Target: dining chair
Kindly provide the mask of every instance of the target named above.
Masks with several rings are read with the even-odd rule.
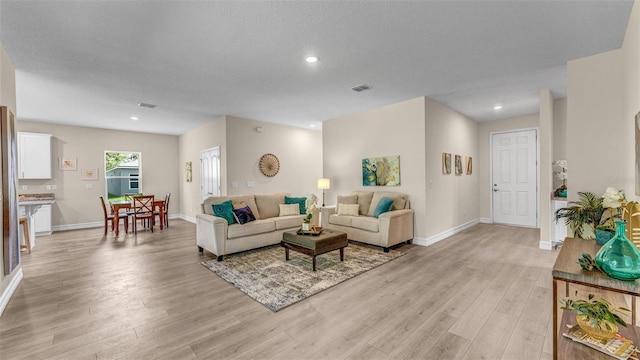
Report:
[[[155,223],[155,218],[153,202],[154,202],[154,195],[145,195],[141,196],[133,196],[133,229],[134,233],[137,233],[137,224],[138,220],[142,220],[144,224],[148,222],[150,230],[153,232],[153,228]]]
[[[107,212],[107,207],[105,203],[104,198],[103,196],[99,196],[100,200],[103,211],[104,219],[104,235],[106,235],[108,231],[108,223],[111,222],[111,231],[115,230],[115,226],[119,226],[119,224],[115,224],[114,221],[115,217],[113,213],[111,212],[112,213]],[[122,217],[123,213],[120,218],[121,219],[123,220],[125,232],[128,232],[128,216],[123,216]]]
[[[160,212],[158,211],[154,211],[154,215],[158,216],[158,220],[163,222],[164,226],[168,228],[168,213],[170,197],[171,193],[167,192],[165,196],[165,199],[163,205],[163,219],[160,219]]]
[[[640,250],[640,203],[633,201],[629,201],[623,208],[622,218],[627,222],[626,231],[627,238],[637,246]]]

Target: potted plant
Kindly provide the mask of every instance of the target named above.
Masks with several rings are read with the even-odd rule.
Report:
[[[310,223],[313,216],[313,214],[312,213],[308,213],[306,217],[306,218],[303,219],[302,230],[305,231],[309,231],[311,230],[311,226]]]
[[[590,336],[595,339],[605,341],[615,336],[618,332],[618,324],[622,326],[627,327],[626,322],[616,313],[629,313],[630,310],[622,307],[614,308],[610,302],[602,298],[594,299],[594,294],[588,294],[588,300],[580,299],[576,300],[569,298],[559,300],[564,306],[560,309],[576,312],[576,318],[581,329]]]
[[[556,210],[555,217],[556,222],[561,219],[565,218],[565,223],[572,231],[575,237],[589,239],[593,239],[595,229],[600,223],[603,214],[605,210],[603,206],[603,199],[595,196],[592,192],[578,192],[578,201],[574,201],[570,202],[571,206]]]

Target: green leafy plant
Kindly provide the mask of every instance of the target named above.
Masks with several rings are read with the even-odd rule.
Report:
[[[605,210],[603,206],[603,199],[590,192],[578,192],[579,200],[570,202],[571,206],[556,210],[555,217],[556,222],[564,218],[566,224],[573,232],[575,237],[593,239],[593,235],[587,235],[586,231],[587,227],[594,232],[597,225],[599,225]]]
[[[591,255],[587,253],[582,253],[582,257],[578,259],[578,263],[581,267],[582,269],[590,271],[598,270],[602,271],[601,270],[594,259],[593,259]]]
[[[622,307],[614,308],[610,302],[602,298],[594,299],[595,298],[594,294],[588,294],[588,300],[581,299],[575,300],[570,298],[566,298],[559,300],[562,305],[561,309],[571,311],[575,311],[578,315],[582,315],[585,321],[589,322],[592,327],[601,327],[602,324],[607,330],[611,330],[611,325],[616,323],[622,326],[627,327],[626,322],[616,313],[630,313],[630,310]]]
[[[306,223],[310,223],[311,219],[312,219],[313,215],[314,214],[311,213],[307,214],[306,218],[302,220]]]

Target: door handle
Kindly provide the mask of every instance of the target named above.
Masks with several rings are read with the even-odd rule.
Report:
[[[500,190],[496,189],[493,189],[494,192],[498,192]]]

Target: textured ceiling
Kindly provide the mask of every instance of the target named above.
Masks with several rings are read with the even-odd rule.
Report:
[[[18,119],[94,127],[178,135],[225,114],[293,126],[321,128],[322,121],[421,96],[428,96],[480,122],[538,112],[538,92],[549,88],[557,98],[565,95],[567,61],[619,48],[622,43],[633,1],[298,1],[294,2],[266,1],[1,1],[0,6],[0,38],[16,69]],[[373,89],[358,94],[349,88],[366,82]],[[303,62],[308,53],[321,57],[315,65]],[[139,101],[158,105],[154,110],[136,107]],[[504,105],[500,112],[493,111],[495,103]]]

